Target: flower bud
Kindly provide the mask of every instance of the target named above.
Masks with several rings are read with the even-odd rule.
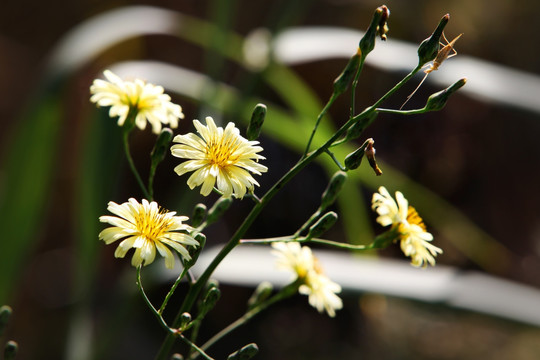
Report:
[[[216,284],[212,284],[209,286],[200,308],[200,313],[198,317],[199,318],[202,316],[206,315],[208,312],[214,308],[221,295],[220,291]]]
[[[182,313],[180,319],[180,323],[179,330],[182,331],[186,330],[190,324],[192,319],[191,314],[187,312],[183,312],[185,313]]]
[[[367,148],[366,146],[365,154],[368,160],[370,165],[373,169],[374,170],[376,175],[378,176],[382,175],[382,170],[379,168],[375,158],[376,149],[373,146],[374,142],[370,142],[372,143],[368,143]]]
[[[267,299],[271,294],[273,290],[273,285],[269,282],[267,281],[263,281],[265,282],[260,283],[248,301],[248,309],[251,309],[255,307]]]
[[[192,259],[185,261],[184,266],[187,268],[191,268],[196,262],[205,245],[206,241],[206,237],[203,233],[198,233],[193,237],[199,242],[199,246],[193,246],[188,249],[189,253]]]
[[[340,75],[335,79],[333,87],[334,87],[334,94],[338,95],[346,91],[350,84],[353,80],[355,76],[359,66],[360,62],[360,50],[354,55],[353,55],[344,69]]]
[[[12,313],[12,309],[9,305],[5,305],[1,307],[0,308],[0,336],[3,334],[6,328]]]
[[[445,106],[447,102],[449,97],[455,92],[463,86],[464,86],[467,80],[466,78],[462,78],[453,84],[449,87],[443,90],[433,94],[428,98],[426,104],[424,108],[427,111],[436,111],[440,110]]]
[[[417,52],[419,59],[419,66],[422,66],[435,58],[439,50],[440,39],[442,35],[444,28],[449,20],[449,14],[447,14],[442,17],[437,27],[430,37],[424,40],[420,45]]]
[[[151,152],[150,157],[151,155],[151,174],[154,174],[158,164],[162,162],[166,155],[169,150],[169,145],[173,137],[173,133],[171,129],[167,128],[163,128],[161,132],[157,138],[154,147]]]
[[[353,170],[359,167],[363,158],[366,149],[368,145],[369,144],[373,145],[374,142],[372,138],[369,138],[356,150],[348,155],[346,157],[344,161],[345,167],[349,170]]]
[[[207,214],[207,208],[205,204],[199,203],[194,208],[192,213],[191,222],[193,227],[198,227],[204,220]]]
[[[230,198],[221,197],[221,198],[216,201],[216,202],[209,211],[208,214],[207,219],[207,223],[210,224],[218,220],[225,212],[230,206],[232,203],[232,199]]]
[[[347,130],[346,137],[347,140],[352,140],[357,138],[362,134],[363,130],[369,126],[375,119],[377,117],[378,113],[377,111],[371,111],[367,116],[359,120],[355,123]]]
[[[14,341],[8,341],[5,346],[4,349],[4,360],[14,360],[16,357],[18,350],[18,344]]]
[[[347,174],[342,171],[338,171],[333,175],[321,197],[321,203],[320,208],[325,209],[334,203],[345,182],[347,179]]]
[[[264,104],[257,104],[253,110],[251,119],[247,129],[246,134],[247,139],[251,141],[257,139],[259,136],[266,116],[267,108]]]
[[[184,360],[184,358],[181,354],[177,353],[176,353],[172,355],[171,360]]]
[[[375,39],[377,35],[377,29],[385,12],[382,6],[377,8],[373,16],[369,27],[362,38],[359,43],[359,47],[361,52],[361,56],[364,58],[374,49],[375,45]]]
[[[227,360],[248,360],[255,356],[258,352],[259,351],[258,346],[254,343],[250,343],[237,351],[233,353],[228,356]]]
[[[315,238],[320,236],[327,231],[334,225],[338,218],[338,215],[334,212],[330,211],[325,214],[314,224],[310,228],[307,237],[308,239]]]

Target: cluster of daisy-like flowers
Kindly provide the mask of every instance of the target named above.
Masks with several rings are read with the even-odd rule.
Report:
[[[378,193],[374,193],[372,201],[372,208],[378,213],[377,222],[383,226],[387,226],[392,225],[391,229],[397,232],[400,243],[400,246],[404,254],[411,258],[411,265],[418,267],[426,267],[428,263],[433,266],[435,265],[435,256],[443,251],[429,242],[433,240],[433,235],[427,231],[424,222],[415,209],[409,205],[407,200],[400,191],[396,191],[394,200],[385,187],[379,187]]]
[[[123,126],[129,115],[133,113],[134,119],[134,123],[139,129],[145,130],[147,121],[151,124],[153,132],[157,134],[161,131],[162,124],[175,129],[178,125],[178,119],[185,118],[180,106],[171,102],[170,96],[164,93],[163,87],[144,82],[143,80],[137,79],[133,81],[127,81],[123,80],[109,70],[105,70],[104,75],[108,80],[96,79],[90,88],[92,95],[90,100],[101,107],[110,107],[109,113],[110,117],[118,117],[118,125]]]
[[[131,248],[136,249],[132,258],[132,265],[136,267],[140,265],[148,265],[154,261],[156,254],[156,249],[165,259],[166,268],[173,269],[175,261],[173,254],[168,248],[169,247],[175,250],[186,260],[192,259],[185,246],[196,246],[200,244],[189,234],[193,231],[192,227],[182,223],[189,218],[185,216],[175,216],[176,212],[168,212],[160,208],[156,202],[149,202],[143,198],[142,204],[131,197],[128,202],[119,205],[111,201],[108,205],[108,210],[118,216],[100,216],[100,221],[112,225],[112,227],[106,228],[98,235],[107,245],[122,239],[115,252],[115,257],[122,259]]]
[[[323,272],[316,257],[312,253],[311,249],[306,246],[302,246],[297,242],[277,242],[272,244],[273,252],[277,257],[276,265],[280,269],[293,272],[293,281],[300,281],[300,285],[298,289],[299,293],[307,295],[310,305],[314,307],[321,313],[325,310],[330,317],[335,317],[335,311],[341,309],[343,305],[342,301],[336,294],[341,292],[340,285],[330,280]]]

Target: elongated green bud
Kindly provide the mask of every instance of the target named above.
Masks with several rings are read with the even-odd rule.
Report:
[[[16,357],[18,350],[18,344],[14,341],[8,341],[5,346],[4,351],[4,360],[14,360]]]
[[[187,268],[191,268],[196,262],[205,245],[206,241],[206,237],[205,235],[201,233],[197,233],[194,238],[199,242],[199,246],[194,246],[190,247],[188,251],[189,251],[191,258],[191,259],[186,261],[184,265]]]
[[[334,225],[338,218],[338,216],[335,212],[331,211],[325,214],[314,224],[310,228],[307,237],[308,239],[315,238],[320,236],[327,231]]]
[[[443,90],[433,94],[428,98],[424,109],[428,111],[437,111],[442,109],[446,104],[450,96],[459,89],[466,84],[467,78],[462,78],[447,88]]]
[[[252,113],[252,116],[246,132],[247,139],[251,141],[256,139],[259,137],[265,118],[267,110],[266,105],[258,103],[255,107]]]
[[[347,174],[342,171],[338,171],[333,175],[321,197],[321,203],[320,208],[325,209],[334,203],[345,182],[347,179]]]
[[[349,170],[353,170],[359,167],[363,158],[365,151],[369,143],[373,144],[374,142],[372,138],[368,138],[357,150],[347,155],[344,161],[345,167]]]
[[[200,308],[200,312],[198,316],[198,318],[204,317],[208,312],[214,308],[221,295],[220,291],[216,284],[211,284],[209,287],[203,300]]]
[[[207,223],[210,224],[218,220],[226,211],[230,206],[231,205],[233,200],[230,198],[221,197],[221,198],[217,200],[210,210],[209,210],[207,218]]]
[[[335,80],[333,85],[334,89],[334,94],[338,95],[346,91],[350,84],[353,80],[355,76],[359,66],[360,62],[360,49],[358,49],[358,52],[354,55],[351,58],[342,72]]]
[[[358,138],[362,134],[364,129],[368,127],[376,118],[379,112],[375,111],[371,111],[367,116],[359,120],[350,127],[347,131],[346,136],[346,140],[352,140]]]
[[[233,353],[228,356],[227,360],[248,360],[252,358],[257,354],[259,350],[257,345],[254,342],[243,347],[237,351]]]
[[[4,332],[6,328],[10,318],[12,314],[12,309],[9,305],[5,305],[1,307],[0,308],[0,337]]]
[[[422,66],[435,58],[439,50],[440,39],[442,35],[444,28],[447,24],[451,15],[447,14],[442,17],[437,27],[430,37],[424,40],[420,45],[417,52],[419,60],[419,66]]]
[[[169,150],[169,146],[171,142],[173,137],[173,133],[171,129],[167,128],[163,128],[161,132],[157,138],[155,145],[151,152],[151,162],[152,166],[157,166],[165,157]]]
[[[273,290],[273,286],[270,282],[266,281],[260,283],[248,301],[248,309],[251,309],[255,307],[268,298],[271,294]]]
[[[199,203],[194,207],[192,214],[191,221],[193,227],[197,227],[202,224],[202,223],[206,217],[207,213],[207,208],[205,204]]]
[[[364,58],[373,50],[375,46],[375,42],[378,31],[377,32],[378,27],[385,12],[382,6],[376,9],[371,21],[370,25],[362,38],[359,43],[359,48],[361,52],[361,56]]]

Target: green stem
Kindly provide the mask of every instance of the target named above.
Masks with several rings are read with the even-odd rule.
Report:
[[[425,108],[420,109],[408,110],[399,110],[391,109],[377,108],[376,111],[380,113],[400,114],[401,115],[409,115],[422,114],[428,112]]]
[[[143,288],[141,280],[141,269],[142,265],[137,266],[137,285],[140,292],[145,302],[150,309],[153,314],[155,315],[159,322],[162,327],[167,330],[168,334],[171,334],[171,330],[161,315],[155,308],[147,296]]]
[[[314,212],[310,218],[297,230],[293,236],[293,238],[298,238],[301,234],[301,233],[309,228],[321,214],[323,210],[319,207],[316,212]]]
[[[214,344],[225,336],[246,323],[255,316],[267,308],[271,305],[279,301],[291,296],[295,294],[298,288],[299,283],[295,281],[284,288],[278,293],[274,296],[267,300],[259,304],[255,307],[246,312],[243,316],[239,318],[216,334],[200,347],[205,351],[209,349]],[[196,359],[196,356],[191,358]]]
[[[339,161],[335,156],[334,153],[327,149],[326,152],[331,158],[338,167],[339,169],[343,171],[347,171],[347,170]]]
[[[122,135],[123,141],[124,149],[129,166],[136,179],[136,180],[140,187],[144,195],[151,202],[153,198],[146,188],[136,168],[130,151],[129,144],[129,133],[130,131],[126,128],[123,132],[123,137]]]
[[[161,316],[163,313],[168,302],[172,296],[177,287],[178,286],[188,270],[185,266],[181,273],[169,291],[164,300],[158,312]]]
[[[294,165],[282,178],[275,183],[252,209],[235,233],[211,262],[197,281],[189,290],[179,311],[173,323],[173,327],[177,327],[181,319],[181,314],[191,309],[195,302],[199,294],[216,268],[227,255],[239,244],[240,240],[269,201],[295,176],[310,163],[323,153],[355,123],[368,117],[375,108],[390,96],[412,77],[421,67],[417,67],[373,105],[354,117],[350,119],[343,125],[321,146],[316,150],[311,153],[303,155],[299,162]],[[168,334],[157,355],[156,360],[166,360],[174,341],[174,336]],[[328,106],[325,106],[321,113],[322,114],[326,112]],[[321,114],[318,119],[322,118]]]
[[[327,112],[331,105],[332,105],[339,95],[340,94],[338,94],[334,92],[328,101],[323,109],[319,114],[309,139],[306,147],[302,156],[302,159],[306,157],[309,151],[311,144],[319,125],[322,118]]]
[[[206,353],[204,350],[196,345],[191,341],[187,338],[181,334],[177,334],[178,336],[192,348],[194,349],[207,360],[215,360],[207,354]]]
[[[355,106],[356,88],[358,84],[359,77],[362,71],[365,59],[365,55],[362,55],[360,61],[359,66],[351,87],[351,101],[350,114],[350,118],[354,117],[355,111]]]

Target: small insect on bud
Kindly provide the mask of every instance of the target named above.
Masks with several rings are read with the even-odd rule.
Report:
[[[433,60],[437,55],[439,51],[440,39],[443,33],[444,28],[447,24],[451,15],[447,14],[442,17],[437,27],[430,37],[424,40],[420,45],[417,52],[419,60],[419,66],[422,66],[427,63]]]
[[[346,157],[344,161],[345,167],[349,170],[353,170],[359,167],[363,158],[366,149],[368,145],[369,144],[373,145],[374,141],[372,138],[369,138],[356,150],[348,155]]]
[[[386,41],[387,39],[387,34],[389,31],[388,23],[388,19],[390,15],[390,11],[386,5],[382,5],[381,7],[383,11],[383,13],[379,22],[379,24],[377,27],[377,33],[380,37],[382,41]]]
[[[307,237],[309,239],[316,238],[320,236],[330,229],[334,225],[338,218],[338,215],[334,212],[330,211],[325,214],[314,224],[310,228]]]
[[[374,142],[370,142],[372,143],[368,143],[367,148],[366,146],[365,154],[368,160],[370,165],[373,169],[374,170],[376,175],[378,176],[382,175],[383,171],[379,168],[375,158],[376,149],[373,146]]]
[[[374,49],[375,45],[375,40],[378,32],[378,28],[382,18],[384,15],[385,11],[382,6],[377,8],[373,16],[370,24],[367,30],[362,38],[359,43],[359,50],[360,48],[362,58],[364,58]]]
[[[453,84],[449,87],[443,90],[433,94],[428,98],[426,104],[424,108],[427,111],[437,111],[442,109],[446,104],[450,96],[459,89],[466,84],[467,78],[462,78]]]
[[[193,227],[198,227],[204,220],[207,214],[207,208],[205,204],[199,203],[194,207],[192,214],[191,221]]]
[[[248,301],[248,309],[252,309],[267,299],[271,294],[273,290],[273,286],[270,282],[266,281],[265,281],[261,283],[260,283]]]
[[[228,356],[227,360],[248,360],[252,358],[257,354],[259,350],[257,345],[254,343],[250,343],[237,351],[233,353]]]
[[[320,208],[325,209],[334,203],[345,182],[347,179],[347,174],[342,171],[338,171],[333,175],[321,197],[321,203]]]
[[[251,141],[257,139],[259,136],[266,116],[267,108],[264,104],[259,103],[255,107],[252,113],[252,116],[246,132],[247,139]]]
[[[221,198],[216,201],[216,202],[209,211],[208,214],[207,219],[207,223],[210,224],[218,220],[225,212],[230,206],[232,203],[232,199],[230,198],[221,197]]]
[[[360,49],[356,54],[352,56],[348,63],[342,72],[335,80],[333,85],[334,89],[334,94],[338,95],[346,91],[350,84],[353,80],[355,76],[359,66],[360,62]]]

